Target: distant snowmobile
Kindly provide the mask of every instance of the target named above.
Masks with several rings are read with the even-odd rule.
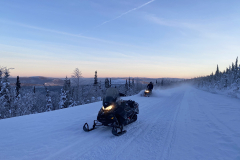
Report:
[[[131,123],[136,121],[137,119],[137,114],[139,114],[139,104],[134,101],[130,100],[120,100],[120,96],[118,95],[121,95],[116,88],[110,88],[106,91],[106,95],[103,99],[103,105],[99,112],[98,113],[97,120],[94,120],[93,128],[89,129],[88,123],[84,123],[83,130],[87,132],[91,131],[97,128],[95,127],[98,126],[103,126],[101,125],[113,127],[112,128],[112,134],[116,136],[119,136],[127,132],[125,131],[127,130],[123,130],[123,126]],[[120,130],[119,132],[117,131]]]
[[[151,82],[147,85],[147,88],[144,92],[144,96],[147,97],[149,97],[152,93],[153,87],[153,83]]]

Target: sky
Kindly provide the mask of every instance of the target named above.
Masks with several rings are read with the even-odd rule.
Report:
[[[11,76],[35,76],[60,77],[71,76],[75,68],[79,68],[83,77],[93,77],[97,69],[98,77],[139,77],[160,78],[164,77],[177,78],[191,78],[208,75],[215,71],[218,64],[221,71],[225,70],[240,54],[240,0],[234,0],[125,0],[50,0],[43,0],[39,1],[29,0],[0,0],[0,66],[11,68]]]

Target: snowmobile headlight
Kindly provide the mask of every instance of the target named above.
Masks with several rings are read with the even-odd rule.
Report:
[[[113,105],[111,105],[105,108],[103,105],[102,108],[104,111],[108,111],[112,109],[113,107]]]
[[[146,93],[150,92],[148,91],[150,90],[145,90]]]

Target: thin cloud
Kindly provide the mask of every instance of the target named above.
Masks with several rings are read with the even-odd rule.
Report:
[[[70,36],[82,38],[87,39],[98,41],[104,42],[108,42],[110,41],[106,41],[104,40],[91,37],[83,36],[69,33],[55,30],[44,28],[39,27],[35,26],[28,25],[20,23],[9,21],[4,20],[0,20],[0,22],[5,23],[11,24],[13,25],[17,25],[23,27],[32,29],[39,30],[47,32],[51,32],[53,33],[65,35]]]
[[[227,39],[232,41],[236,40],[235,36],[233,35],[225,34],[224,31],[218,30],[215,29],[222,25],[221,22],[216,21],[212,20],[212,22],[210,21],[185,21],[185,22],[177,20],[166,20],[162,18],[159,18],[154,15],[146,15],[145,18],[149,21],[162,26],[165,26],[169,27],[186,29],[194,31],[201,37],[207,38],[210,39],[218,39],[218,41],[221,39]],[[185,32],[184,33],[180,31],[184,36]]]
[[[152,0],[150,1],[145,3],[139,6],[128,11],[123,13],[120,15],[114,18],[104,22],[95,27],[94,28],[94,29],[99,27],[105,24],[120,18],[125,15],[131,12],[139,9],[155,1],[156,0]]]
[[[154,15],[147,15],[146,18],[147,20],[151,20],[150,21],[163,26],[173,27],[184,28],[192,29],[197,30],[201,27],[203,26],[201,26],[193,23],[189,23],[178,21],[174,20],[176,21],[164,20],[163,18],[159,18]]]
[[[128,44],[120,43],[112,41],[104,40],[105,39],[100,39],[92,37],[84,36],[76,34],[74,34],[66,32],[59,31],[45,28],[43,28],[35,26],[28,25],[20,23],[7,20],[4,20],[0,19],[0,23],[15,25],[23,27],[41,31],[54,33],[62,35],[64,35],[68,36],[81,38],[95,41],[106,43],[118,45],[122,45],[127,46],[135,47],[139,48],[139,46],[136,46]]]

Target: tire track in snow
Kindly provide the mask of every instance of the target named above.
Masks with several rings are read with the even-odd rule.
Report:
[[[143,128],[142,126],[141,126],[140,130],[139,128],[134,129],[137,130],[137,135],[136,132],[135,132],[131,134],[128,135],[134,138],[131,138],[127,143],[126,142],[124,146],[122,146],[118,153],[116,153],[113,157],[113,159],[115,159],[119,158],[119,154],[120,154],[126,150],[126,147],[129,146],[130,143],[134,140],[139,138],[140,136],[145,137],[147,133],[148,133],[150,128],[152,128],[159,119],[160,118],[162,118],[158,115],[160,114],[157,114],[153,117],[152,117],[148,119],[153,119],[152,123],[150,125],[145,123]],[[143,123],[140,123],[138,126],[143,125]],[[158,104],[160,103],[155,103]]]
[[[117,156],[122,153],[122,152],[125,148],[127,146],[141,134],[144,129],[142,129],[142,126],[140,129],[137,127],[142,125],[142,122],[139,121],[139,118],[137,121],[127,126],[125,126],[125,128],[127,131],[127,133],[119,137],[115,137],[114,135],[114,140],[111,139],[106,142],[106,144],[111,144],[108,146],[116,146],[117,148],[114,153],[115,154],[107,155],[111,157],[112,158],[107,157],[107,159],[116,159]],[[147,105],[148,106],[155,106],[160,103],[159,102],[153,103],[150,105],[148,104],[150,103],[146,103]],[[101,146],[100,148],[105,148],[105,146]],[[125,144],[120,146],[119,145],[119,144]],[[147,125],[143,125],[147,127],[149,126]],[[86,156],[82,158],[87,158],[87,156]],[[139,104],[140,106],[141,108],[141,104]],[[147,119],[151,119],[150,117]],[[147,100],[142,100],[145,101]],[[149,109],[148,112],[150,111]],[[90,153],[93,154],[95,153]],[[141,110],[139,111],[141,112]],[[139,114],[141,115],[141,113]],[[156,116],[158,116],[157,114]],[[131,129],[128,129],[129,128]],[[126,141],[128,142],[125,142]]]
[[[93,148],[91,147],[97,144],[96,143],[98,144],[99,143],[105,139],[99,139],[96,141],[90,141],[90,140],[93,135],[88,135],[83,139],[85,140],[80,139],[76,141],[75,142],[70,144],[65,147],[62,148],[56,152],[52,154],[43,160],[61,159],[61,157],[65,157],[61,155],[66,155],[69,150],[73,150],[72,148],[76,149],[76,146],[80,144],[84,144],[84,149],[78,150],[78,152],[81,152],[83,154],[89,150],[89,148]],[[97,133],[94,133],[94,135],[97,135]],[[77,137],[73,138],[73,139],[77,139],[75,138]],[[82,146],[81,148],[83,148]]]
[[[164,159],[169,159],[167,158],[171,155],[172,147],[174,143],[176,135],[176,122],[179,112],[181,105],[180,105],[182,100],[184,96],[184,92],[181,96],[177,105],[177,108],[173,117],[171,123],[168,128],[167,130],[166,137],[165,142],[164,140],[164,145],[163,145],[164,147],[162,151],[158,154],[157,154],[155,159],[159,160],[159,159],[163,160]]]

